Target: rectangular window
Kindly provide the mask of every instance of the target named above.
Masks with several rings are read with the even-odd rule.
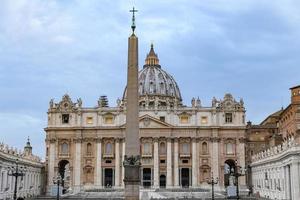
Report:
[[[62,114],[62,123],[65,124],[69,123],[69,114]]]
[[[180,119],[180,123],[183,124],[188,124],[189,120],[189,117],[185,115],[183,116],[181,116]]]
[[[234,148],[232,143],[227,143],[226,146],[226,154],[234,154]]]
[[[225,123],[232,123],[233,119],[232,118],[232,113],[225,113]]]
[[[202,116],[201,119],[201,124],[207,124],[208,123],[208,119],[207,116]]]
[[[160,121],[165,122],[165,117],[164,116],[160,116]]]
[[[107,124],[113,124],[114,122],[114,117],[112,116],[106,116],[104,119],[104,123]]]
[[[160,160],[161,165],[162,164],[165,164],[165,160]]]
[[[184,164],[188,164],[190,162],[187,160],[182,160],[183,165]]]
[[[87,117],[86,119],[86,123],[89,124],[93,124],[93,117]]]

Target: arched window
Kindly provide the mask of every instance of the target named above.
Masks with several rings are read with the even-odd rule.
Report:
[[[92,153],[92,147],[91,143],[88,143],[87,146],[87,155],[91,155]]]
[[[64,154],[68,154],[69,150],[68,144],[64,142],[61,146],[61,153]]]
[[[208,146],[206,142],[203,142],[202,145],[202,152],[203,154],[207,154],[208,152]]]
[[[109,141],[107,144],[106,142],[105,149],[105,153],[111,155],[113,153],[112,150],[112,145]]]
[[[187,155],[190,154],[190,147],[189,143],[182,143],[182,153]]]
[[[161,142],[160,145],[160,153],[161,155],[165,155],[166,153],[166,146],[165,142]]]
[[[143,154],[146,155],[151,155],[151,144],[147,142],[148,143],[144,143],[143,146]]]

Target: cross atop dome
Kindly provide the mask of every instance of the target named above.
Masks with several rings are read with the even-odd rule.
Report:
[[[157,55],[154,50],[154,46],[152,42],[151,44],[151,47],[149,53],[148,53],[146,58],[145,61],[145,65],[154,66],[159,66],[160,68],[159,64],[159,60]]]

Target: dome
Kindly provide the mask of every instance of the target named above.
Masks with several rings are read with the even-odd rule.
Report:
[[[142,70],[139,71],[138,81],[139,87],[139,95],[140,97],[147,96],[170,97],[170,98],[178,100],[180,103],[182,99],[179,88],[176,82],[172,76],[162,69],[160,65],[159,64],[159,60],[156,53],[154,51],[153,44],[151,44],[151,48],[149,53],[145,61],[145,65],[144,65]],[[127,92],[126,88],[124,94],[124,98],[125,97]]]

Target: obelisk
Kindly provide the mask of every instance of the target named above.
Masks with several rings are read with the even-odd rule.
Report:
[[[125,186],[125,200],[139,200],[140,170],[140,151],[139,128],[139,122],[138,117],[139,117],[138,94],[138,39],[134,32],[136,27],[135,24],[135,12],[138,12],[134,9],[129,11],[133,13],[132,20],[132,33],[128,40],[128,61],[127,84],[127,92],[126,115],[125,150],[125,156],[123,166],[124,164],[125,172],[124,180]]]

